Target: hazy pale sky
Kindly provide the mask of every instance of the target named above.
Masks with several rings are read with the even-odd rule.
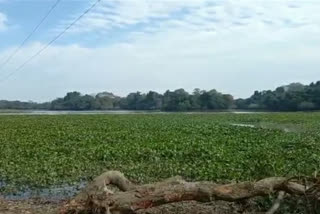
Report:
[[[125,96],[128,92],[154,90],[160,92],[182,88],[191,91],[195,88],[213,89],[239,97],[249,97],[254,90],[273,89],[278,86],[292,82],[309,83],[320,79],[320,0],[104,0],[49,48],[17,72],[15,70],[59,33],[94,2],[90,0],[62,0],[22,49],[4,67],[0,68],[0,99],[45,101],[63,96],[66,92],[75,90],[85,93],[108,91]],[[21,43],[53,5],[55,0],[0,0],[0,66]]]

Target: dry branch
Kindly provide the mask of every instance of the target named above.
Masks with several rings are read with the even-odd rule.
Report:
[[[269,211],[265,213],[267,214],[274,214],[280,207],[282,200],[283,200],[286,193],[284,191],[280,191],[277,199],[274,203],[272,207],[268,210]]]
[[[258,196],[267,196],[276,192],[280,192],[297,195],[305,195],[307,189],[301,184],[290,181],[286,178],[278,177],[268,178],[255,182],[244,182],[224,185],[220,185],[210,182],[187,182],[179,177],[172,178],[158,183],[136,186],[131,183],[124,175],[119,172],[112,171],[105,173],[97,178],[74,199],[63,207],[60,214],[83,213],[94,213],[100,214],[104,213],[117,214],[134,214],[142,210],[166,204],[185,201],[190,201],[207,202],[219,200],[233,202],[251,198]],[[121,191],[114,193],[106,185],[116,185]]]

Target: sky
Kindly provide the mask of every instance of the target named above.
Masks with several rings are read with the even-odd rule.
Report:
[[[57,0],[0,0],[0,99],[19,100],[47,101],[64,96],[66,92],[77,91],[86,94],[108,91],[123,96],[136,91],[145,92],[152,90],[160,92],[183,88],[191,93],[195,87],[207,90],[216,89],[221,92],[244,98],[249,97],[256,90],[272,89],[293,82],[309,83],[320,79],[320,0],[103,0],[48,48],[28,63],[24,63],[67,27],[96,1],[92,0],[62,0],[34,34],[9,62],[1,66],[47,13]]]

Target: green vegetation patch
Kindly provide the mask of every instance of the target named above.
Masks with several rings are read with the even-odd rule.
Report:
[[[71,115],[49,116],[0,116],[0,181],[0,190],[5,191],[15,191],[25,187],[38,188],[77,182],[90,179],[106,170],[119,170],[135,181],[145,183],[179,175],[191,180],[211,180],[221,182],[228,182],[232,180],[251,180],[271,176],[289,176],[310,175],[319,169],[320,163],[320,113],[247,114],[241,115],[227,114],[177,114],[131,115]],[[250,124],[256,127],[237,126],[233,124]],[[288,130],[282,129],[288,126]]]

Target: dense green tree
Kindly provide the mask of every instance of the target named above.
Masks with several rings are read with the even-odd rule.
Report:
[[[162,108],[162,95],[158,94],[157,92],[151,91],[150,92],[149,91],[145,97],[145,105],[147,110],[158,110]]]
[[[189,93],[187,92],[183,89],[178,89],[172,92],[170,91],[166,91],[163,97],[163,110],[170,111],[184,111],[191,110],[191,102]]]
[[[307,110],[311,110],[320,109],[320,82],[315,83],[311,83],[310,85],[304,85],[300,83],[293,83],[286,86],[279,87],[272,91],[271,90],[259,92],[260,91],[255,91],[253,95],[249,98],[244,100],[240,99],[236,101],[237,108],[246,109],[256,109],[276,111],[290,111]]]
[[[144,102],[146,95],[144,94],[139,93],[141,92],[138,92],[134,93],[130,93],[126,98],[126,102],[122,103],[122,108],[130,110],[146,110],[146,107]]]
[[[199,96],[200,101],[200,105],[202,109],[207,110],[217,110],[228,109],[232,107],[233,103],[233,97],[230,95],[224,95],[220,93],[215,90],[211,90],[209,91],[202,91],[200,97]]]
[[[78,92],[70,92],[63,98],[59,98],[53,101],[51,105],[51,109],[54,110],[94,110],[96,105],[96,103],[95,98],[89,95],[85,95],[83,96]]]
[[[194,90],[191,96],[190,97],[190,101],[192,110],[197,110],[201,109],[201,105],[200,98],[202,91],[198,88],[194,89]]]

